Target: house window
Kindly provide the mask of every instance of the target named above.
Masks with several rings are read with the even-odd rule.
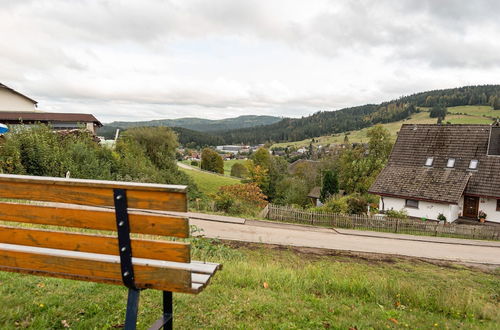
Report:
[[[418,200],[406,199],[405,203],[405,207],[416,208],[418,209],[418,204],[419,204]]]
[[[497,199],[496,211],[500,211],[500,199]]]
[[[453,168],[455,165],[455,159],[453,158],[449,158],[447,162],[447,168]]]
[[[433,157],[428,157],[425,163],[425,166],[429,166],[428,167],[432,166],[433,162]]]
[[[473,160],[475,159],[471,160],[469,165],[469,169],[473,169],[473,170],[477,169],[478,165],[478,160]]]

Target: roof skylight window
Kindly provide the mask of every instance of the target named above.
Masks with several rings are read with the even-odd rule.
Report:
[[[433,157],[428,157],[425,163],[425,166],[429,166],[428,167],[432,166],[433,162]]]
[[[453,158],[449,158],[447,162],[447,168],[453,168],[455,165],[455,159]]]
[[[473,159],[473,160],[470,161],[469,168],[470,169],[474,170],[477,169],[478,165],[478,160]]]

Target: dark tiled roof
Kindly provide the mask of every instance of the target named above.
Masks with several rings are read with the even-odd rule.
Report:
[[[488,142],[492,125],[446,125],[404,124],[401,129],[387,165],[378,177],[370,189],[370,193],[453,203],[457,203],[462,193],[481,196],[500,197],[500,156],[487,156]],[[479,160],[478,170],[468,170],[471,159]],[[452,170],[446,168],[447,158],[455,158],[455,166]],[[424,167],[425,162],[428,157],[434,157],[433,167]]]
[[[0,111],[0,122],[5,123],[17,123],[21,121],[25,123],[29,123],[40,122],[44,123],[51,122],[75,122],[82,123],[93,122],[99,126],[103,126],[92,114],[70,113],[58,113],[36,112],[26,112],[22,111],[18,112],[4,112]]]

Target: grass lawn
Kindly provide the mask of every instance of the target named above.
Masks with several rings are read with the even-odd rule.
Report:
[[[178,168],[187,174],[192,178],[199,188],[203,193],[208,194],[216,193],[221,186],[238,184],[242,181],[236,179],[223,176],[222,175],[212,174],[200,171],[184,169],[185,168]]]
[[[420,261],[376,257],[376,259],[329,255],[305,254],[290,250],[278,250],[255,245],[248,247],[232,248],[222,245],[213,245],[195,243],[194,254],[199,258],[224,263],[224,269],[217,274],[209,287],[201,295],[174,294],[175,321],[174,326],[179,329],[311,329],[332,328],[336,329],[399,328],[439,329],[472,328],[497,329],[500,320],[500,276],[498,271],[488,273],[459,266],[436,265]],[[125,313],[126,289],[123,287],[0,272],[0,328],[63,329],[65,324],[74,329],[109,329],[121,324]],[[159,316],[161,305],[160,292],[148,290],[142,292],[138,328],[145,329]]]
[[[494,110],[489,106],[459,106],[457,107],[448,107],[448,114],[443,122],[448,121],[453,124],[491,124],[492,119],[482,116],[496,117],[500,117],[500,110]],[[422,124],[435,124],[438,119],[429,117],[428,109],[420,108],[422,112],[413,115],[409,119],[391,123],[381,124],[389,130],[394,140],[402,124],[411,124],[415,123]],[[316,137],[314,145],[324,145],[334,143],[343,143],[344,139],[344,132],[339,134]],[[349,132],[349,142],[369,142],[366,134],[369,128]],[[310,145],[311,138],[300,141],[288,142],[274,144],[272,147],[285,147],[289,146],[298,148]],[[461,113],[459,116],[457,113]]]

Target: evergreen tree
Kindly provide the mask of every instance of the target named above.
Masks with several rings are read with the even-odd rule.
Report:
[[[334,195],[339,192],[338,182],[338,178],[336,172],[328,171],[326,171],[323,178],[323,183],[320,194],[320,200],[324,203],[329,197]]]

